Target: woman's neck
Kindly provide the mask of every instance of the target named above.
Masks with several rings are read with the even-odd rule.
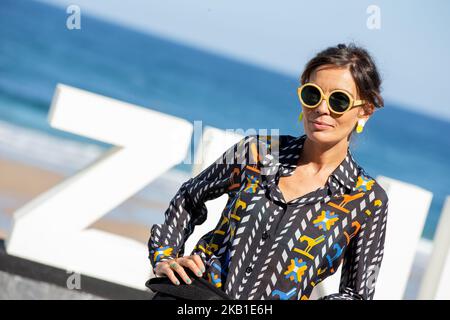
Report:
[[[332,172],[345,158],[347,154],[348,146],[348,142],[344,139],[335,144],[328,145],[324,144],[319,144],[310,139],[306,137],[299,160],[299,164],[304,164],[310,166],[312,171],[317,174],[321,172],[326,171]]]

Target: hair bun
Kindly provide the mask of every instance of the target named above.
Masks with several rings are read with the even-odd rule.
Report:
[[[346,47],[346,45],[341,43],[342,44],[338,44],[337,48],[338,46],[338,49],[345,49]]]

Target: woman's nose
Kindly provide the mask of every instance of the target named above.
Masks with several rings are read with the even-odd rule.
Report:
[[[324,99],[322,99],[322,100],[318,106],[316,108],[316,112],[321,114],[324,113],[329,113],[329,111],[326,100]]]

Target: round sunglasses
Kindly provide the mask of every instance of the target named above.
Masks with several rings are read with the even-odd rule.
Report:
[[[298,95],[301,102],[305,107],[312,108],[316,107],[325,99],[327,103],[328,108],[333,112],[337,114],[342,114],[349,110],[353,107],[361,105],[365,103],[365,100],[355,100],[351,94],[345,90],[341,89],[337,89],[332,91],[326,96],[321,88],[317,85],[313,83],[306,83],[298,88]]]

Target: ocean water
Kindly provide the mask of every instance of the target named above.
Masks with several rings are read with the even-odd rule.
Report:
[[[48,125],[47,116],[56,83],[62,83],[177,116],[191,121],[202,120],[204,124],[224,129],[235,128],[279,129],[281,134],[299,135],[304,131],[297,121],[300,106],[296,97],[297,78],[233,60],[169,41],[160,37],[135,31],[91,17],[82,12],[82,30],[68,30],[65,25],[67,16],[64,9],[32,1],[2,0],[0,4],[0,121],[54,136],[105,149],[107,144],[54,129]],[[450,194],[450,123],[408,110],[408,106],[399,106],[387,101],[384,109],[377,112],[366,125],[364,133],[358,137],[352,147],[355,158],[371,176],[384,175],[420,186],[433,192],[434,197],[423,235],[426,239],[432,238],[446,196]],[[189,172],[190,166],[182,163],[176,168]],[[306,61],[299,61],[299,71]]]

